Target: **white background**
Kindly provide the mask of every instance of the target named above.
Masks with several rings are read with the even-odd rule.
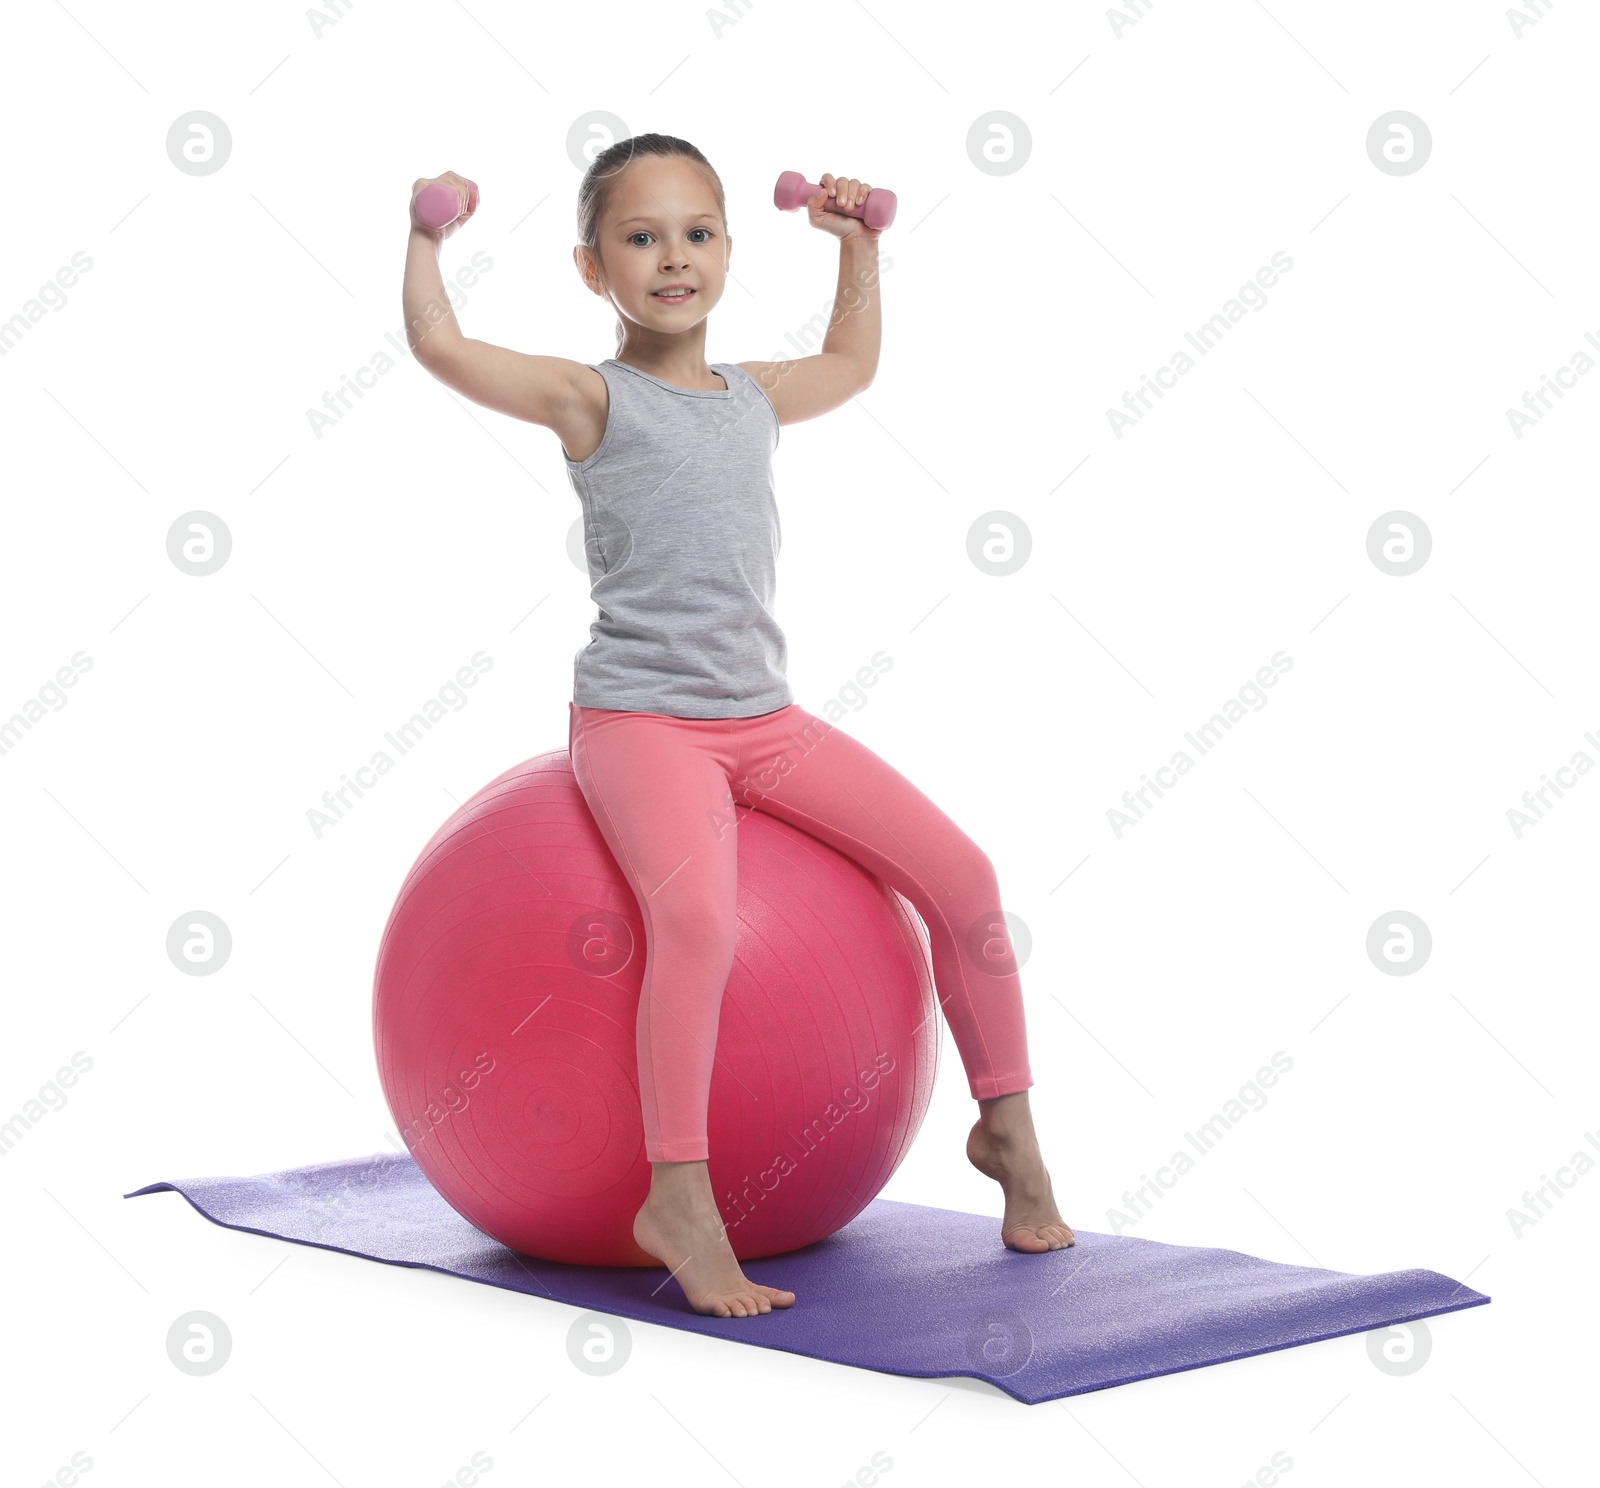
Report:
[[[1595,334],[1593,11],[1562,3],[1519,36],[1501,4],[1158,3],[1120,33],[1097,6],[753,5],[715,27],[700,5],[358,4],[319,35],[298,7],[28,2],[6,10],[7,227],[0,250],[0,321],[83,252],[93,266],[0,360],[7,460],[0,719],[24,708],[79,651],[94,664],[0,760],[9,1019],[0,1049],[0,1119],[20,1110],[78,1050],[94,1067],[3,1156],[8,1296],[5,1481],[36,1485],[86,1451],[89,1483],[439,1485],[483,1451],[507,1480],[834,1485],[886,1452],[885,1482],[1243,1483],[1284,1451],[1290,1484],[1588,1481],[1596,1175],[1518,1234],[1507,1214],[1600,1128],[1592,1070],[1596,783],[1590,771],[1518,838],[1506,812],[1600,735],[1594,655],[1595,376],[1517,438],[1506,413]],[[903,1379],[636,1324],[628,1367],[594,1380],[567,1362],[574,1308],[213,1227],[176,1195],[119,1197],[156,1179],[256,1173],[393,1148],[369,1039],[376,944],[403,872],[453,806],[520,759],[564,745],[572,661],[593,613],[568,541],[578,511],[553,434],[464,403],[395,351],[411,181],[454,168],[481,184],[482,210],[443,250],[447,278],[481,249],[494,259],[459,314],[467,335],[592,363],[613,352],[611,312],[576,281],[572,126],[596,110],[697,143],[727,184],[734,276],[709,328],[709,360],[768,359],[832,297],[836,245],[769,201],[779,170],[854,175],[899,193],[900,219],[882,238],[884,346],[875,385],[826,419],[785,428],[775,463],[784,530],[779,606],[797,699],[817,712],[881,649],[895,664],[844,725],[932,796],[986,849],[1033,948],[1024,967],[1037,1120],[1063,1212],[1088,1231],[1278,1049],[1294,1069],[1131,1233],[1357,1273],[1430,1267],[1493,1295],[1492,1305],[1432,1319],[1425,1367],[1387,1375],[1357,1335],[1028,1408],[980,1382]],[[885,1197],[999,1216],[999,1193],[962,1155],[973,1111],[949,1037],[934,1109]],[[495,666],[448,719],[319,841],[305,813],[481,648]],[[1106,414],[1280,250],[1294,266],[1229,336],[1121,439]],[[1120,838],[1107,813],[1281,650],[1294,666],[1217,748]],[[167,1327],[196,1308],[224,1317],[235,1342],[227,1367],[195,1380],[167,1362]],[[195,908],[220,915],[235,943],[218,975],[185,977],[166,958],[167,927]],[[234,550],[213,577],[185,575],[166,555],[167,529],[194,509],[223,518]],[[169,163],[167,130],[193,109],[218,114],[233,135],[226,167],[196,178]],[[1368,127],[1396,108],[1427,121],[1433,154],[1404,177],[1373,166]],[[1432,931],[1427,964],[1388,976],[1366,954],[1369,927],[1400,909]],[[1029,563],[999,579],[968,559],[972,523],[998,510],[1032,534]],[[1432,534],[1429,561],[1399,578],[1368,556],[1368,530],[1397,510]],[[1029,158],[1004,176],[973,163],[968,131],[997,110],[1025,121]],[[383,349],[398,363],[321,439],[307,411]]]

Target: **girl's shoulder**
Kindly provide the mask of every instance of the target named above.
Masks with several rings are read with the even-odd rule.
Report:
[[[871,380],[854,361],[837,353],[819,353],[811,356],[784,361],[749,361],[732,364],[751,378],[769,400],[780,425],[805,421],[837,408],[871,384]]]

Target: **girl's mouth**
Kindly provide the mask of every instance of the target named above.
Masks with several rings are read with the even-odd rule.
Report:
[[[651,297],[656,299],[660,302],[671,304],[684,303],[693,298],[697,291],[690,289],[685,292],[673,294],[653,293]]]

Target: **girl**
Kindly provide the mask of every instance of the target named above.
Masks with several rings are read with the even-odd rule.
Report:
[[[575,261],[584,285],[617,311],[617,354],[597,365],[516,352],[462,336],[437,266],[439,245],[476,212],[477,185],[452,172],[437,179],[457,189],[462,214],[443,230],[412,223],[403,295],[409,342],[419,362],[444,383],[478,403],[556,431],[583,513],[591,592],[600,612],[575,660],[568,744],[577,781],[642,910],[648,946],[637,1025],[638,1072],[652,1187],[633,1224],[637,1244],[668,1266],[696,1313],[746,1317],[793,1305],[794,1293],[747,1281],[726,1237],[707,1174],[706,1116],[720,1005],[735,946],[736,807],[770,812],[847,854],[911,900],[929,929],[936,986],[980,1112],[966,1145],[970,1161],[1004,1188],[1003,1244],[1036,1253],[1071,1246],[1032,1127],[1022,994],[990,860],[931,800],[859,742],[796,705],[786,679],[786,640],[774,617],[774,564],[781,538],[770,467],[779,427],[833,410],[872,383],[880,349],[876,230],[824,206],[863,201],[867,183],[826,173],[807,207],[812,226],[840,240],[837,305],[819,354],[784,362],[706,363],[706,321],[724,293],[732,253],[721,180],[697,147],[671,136],[646,134],[618,142],[595,157],[580,186]]]

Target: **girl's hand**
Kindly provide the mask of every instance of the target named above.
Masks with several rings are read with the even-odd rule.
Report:
[[[441,241],[451,236],[468,221],[477,209],[479,193],[476,184],[455,172],[448,171],[435,178],[418,178],[413,185],[410,213],[413,228]],[[422,190],[436,181],[457,189],[462,211],[451,223],[440,229],[429,228],[416,219],[415,200]]]
[[[842,239],[861,237],[872,242],[881,236],[882,230],[869,228],[862,219],[827,210],[825,204],[831,199],[838,205],[858,206],[865,200],[870,188],[868,183],[851,178],[838,178],[830,173],[823,173],[820,179],[822,190],[807,200],[807,208],[811,225]]]

